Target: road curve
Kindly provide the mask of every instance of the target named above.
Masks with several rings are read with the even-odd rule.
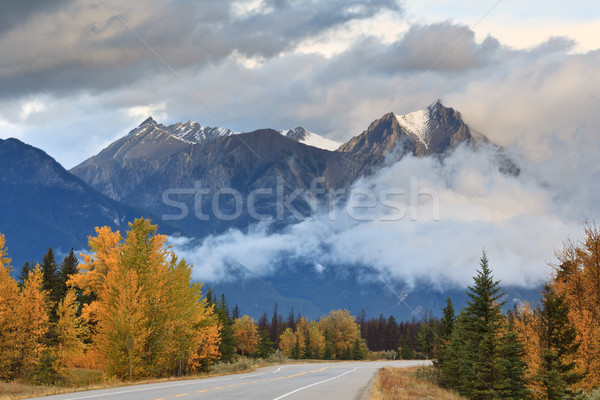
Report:
[[[43,397],[38,399],[51,400],[185,400],[200,399],[228,400],[232,399],[293,400],[307,399],[312,400],[353,400],[360,396],[377,370],[383,367],[403,367],[425,365],[426,361],[401,361],[317,363],[307,364],[289,364],[266,367],[249,373],[194,380],[174,381],[151,384],[137,385]]]

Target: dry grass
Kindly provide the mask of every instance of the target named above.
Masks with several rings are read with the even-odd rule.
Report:
[[[420,399],[451,400],[465,400],[464,398],[454,393],[445,390],[432,383],[416,378],[416,372],[419,367],[412,368],[383,368],[379,372],[373,387],[370,400],[415,400]]]

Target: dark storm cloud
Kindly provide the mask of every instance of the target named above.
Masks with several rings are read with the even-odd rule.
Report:
[[[35,0],[9,0],[0,2],[0,35],[18,26],[23,24],[31,18],[38,14],[54,11],[67,3],[72,2],[72,0],[47,0],[43,1]]]
[[[13,55],[0,61],[0,96],[5,98],[40,92],[61,95],[75,91],[102,91],[123,85],[166,69],[153,52],[157,52],[173,69],[191,68],[200,69],[208,64],[217,63],[235,53],[248,57],[270,58],[293,48],[302,40],[352,20],[367,18],[384,9],[400,11],[398,4],[393,0],[349,1],[268,1],[261,10],[243,15],[233,13],[231,1],[186,1],[128,2],[115,7],[118,17],[102,4],[91,4],[81,1],[58,19],[48,18],[13,29],[22,34],[0,41],[0,52]],[[53,7],[29,12],[21,11],[20,21],[25,24],[27,15],[52,13]],[[126,27],[121,18],[135,31],[131,31]]]

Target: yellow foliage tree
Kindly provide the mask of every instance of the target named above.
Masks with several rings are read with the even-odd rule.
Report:
[[[333,310],[327,315],[321,318],[318,323],[321,332],[328,331],[331,338],[335,346],[335,356],[339,357],[345,349],[347,349],[351,347],[357,339],[361,340],[360,329],[354,318],[348,310]]]
[[[236,348],[241,351],[242,355],[254,353],[256,351],[259,341],[259,337],[257,325],[253,319],[246,315],[241,318],[237,318],[234,322],[232,328],[234,337],[236,341]]]
[[[76,299],[76,294],[74,290],[70,289],[59,303],[57,309],[57,313],[58,319],[56,329],[58,343],[57,356],[57,365],[58,369],[65,377],[68,376],[68,368],[76,366],[77,362],[81,360],[87,347],[84,341],[88,333],[88,327],[82,317],[78,316],[79,304]]]
[[[15,372],[13,368],[14,363],[19,354],[18,349],[15,345],[20,340],[19,329],[20,326],[18,310],[20,306],[19,292],[17,283],[10,275],[10,259],[6,257],[5,240],[4,235],[0,234],[0,380],[8,380],[14,378]]]
[[[29,274],[23,285],[20,295],[20,308],[18,309],[21,336],[19,340],[15,345],[19,347],[20,353],[18,364],[19,368],[18,375],[25,376],[37,365],[40,358],[46,347],[44,343],[44,337],[48,331],[49,326],[48,317],[48,310],[49,306],[46,295],[42,288],[42,271],[38,264]]]
[[[287,357],[291,357],[294,346],[296,342],[296,338],[295,334],[292,329],[288,327],[280,336],[279,344],[279,348],[283,353]]]
[[[577,340],[581,343],[575,357],[579,373],[586,373],[585,377],[576,387],[590,391],[600,386],[600,245],[600,229],[592,223],[587,223],[584,230],[585,234],[585,239],[579,243],[570,241],[566,242],[562,250],[557,253],[558,264],[555,268],[555,274],[550,285],[557,294],[564,295],[570,307],[569,318],[576,328],[578,333]]]
[[[166,236],[157,234],[157,226],[146,219],[138,219],[131,223],[125,239],[120,234],[105,227],[95,229],[98,236],[89,239],[91,254],[83,256],[83,263],[78,267],[81,272],[70,280],[70,285],[78,287],[93,300],[84,309],[84,314],[89,321],[97,324],[94,340],[96,353],[104,356],[108,371],[117,376],[122,376],[126,358],[125,337],[135,338],[134,358],[136,376],[162,376],[205,368],[218,357],[219,327],[212,308],[202,299],[201,284],[191,284],[191,267],[183,260],[179,261],[166,245]]]

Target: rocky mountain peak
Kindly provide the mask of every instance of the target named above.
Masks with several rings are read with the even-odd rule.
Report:
[[[297,127],[295,128],[290,130],[285,133],[285,136],[291,139],[301,142],[307,139],[310,134],[311,133],[304,128],[302,127]]]
[[[347,152],[367,157],[376,165],[382,162],[387,154],[393,151],[399,152],[398,156],[401,157],[405,154],[412,154],[418,157],[423,157],[431,155],[443,155],[456,148],[462,143],[475,144],[479,141],[486,140],[482,135],[473,135],[469,127],[462,119],[460,113],[451,108],[445,107],[439,99],[426,108],[404,115],[389,113],[371,123],[368,129],[340,147],[339,151]]]

